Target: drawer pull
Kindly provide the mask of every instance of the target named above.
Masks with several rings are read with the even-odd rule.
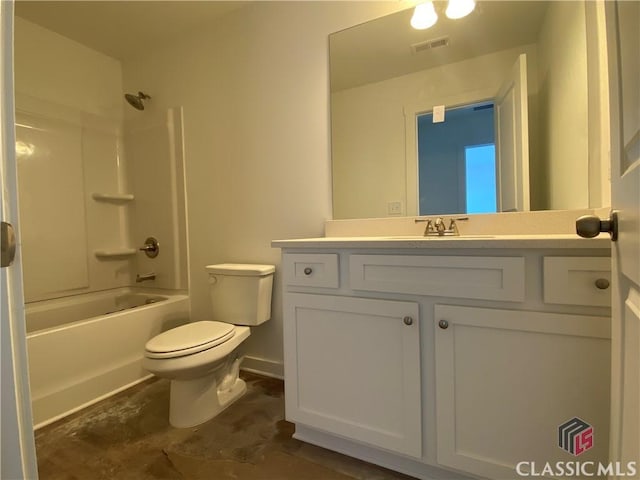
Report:
[[[310,267],[305,267],[303,271],[305,275],[310,276],[313,271],[314,270]]]
[[[599,289],[603,290],[607,289],[610,285],[610,281],[604,278],[600,278],[595,281],[595,286]]]
[[[441,329],[447,329],[449,325],[449,323],[448,321],[443,319],[444,320],[440,320],[438,324]]]
[[[405,316],[403,319],[404,324],[408,326],[412,325],[413,323],[413,318],[410,316]]]

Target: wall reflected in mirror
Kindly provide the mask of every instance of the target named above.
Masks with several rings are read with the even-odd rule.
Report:
[[[439,20],[428,30],[415,30],[410,27],[412,8],[330,35],[333,202],[335,219],[480,212],[472,205],[495,205],[495,211],[554,210],[607,206],[609,202],[605,132],[601,113],[607,107],[606,62],[601,6],[589,1],[529,1],[478,2],[474,11],[463,19],[451,20],[444,15],[446,2],[434,1]],[[482,119],[462,139],[461,112],[480,107],[485,109]],[[467,158],[482,150],[485,160],[481,161]],[[486,159],[491,147],[495,152],[492,162]],[[440,121],[439,107],[444,109],[444,121]],[[494,176],[486,172],[493,164]]]

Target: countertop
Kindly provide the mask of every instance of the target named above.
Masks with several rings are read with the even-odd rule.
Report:
[[[611,249],[611,241],[609,235],[602,234],[595,238],[589,239],[581,238],[574,234],[557,234],[553,235],[502,235],[490,236],[486,235],[449,237],[429,237],[396,235],[380,236],[327,237],[275,240],[271,242],[272,247],[289,249],[320,248],[353,249],[381,248],[398,249],[503,249],[507,248],[518,249],[542,248],[547,249]]]

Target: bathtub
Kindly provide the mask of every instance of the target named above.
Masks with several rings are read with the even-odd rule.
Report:
[[[161,332],[184,323],[188,320],[189,302],[188,295],[159,293],[144,289],[123,288],[107,291],[26,304],[27,342],[34,428],[39,428],[151,377],[141,366],[145,341]]]

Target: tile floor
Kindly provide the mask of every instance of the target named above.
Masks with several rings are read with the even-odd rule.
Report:
[[[36,440],[40,480],[147,480],[157,479],[180,480],[216,480],[221,479],[254,480],[408,480],[412,478],[367,463],[292,439],[294,425],[284,420],[283,383],[278,380],[242,373],[248,385],[247,394],[217,417],[198,427],[187,429],[174,429],[168,423],[169,383],[165,380],[150,380],[37,431]]]

